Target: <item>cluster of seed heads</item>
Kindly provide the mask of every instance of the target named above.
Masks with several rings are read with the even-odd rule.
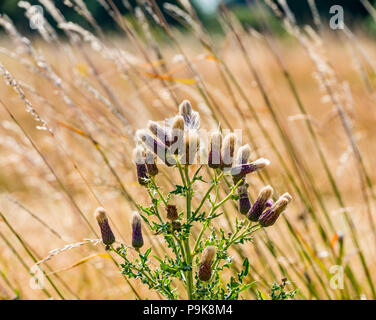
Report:
[[[190,102],[186,100],[179,105],[179,113],[174,117],[165,121],[166,125],[163,126],[153,121],[149,121],[147,129],[137,130],[136,135],[137,146],[134,150],[134,160],[137,172],[137,178],[140,185],[147,186],[151,178],[158,175],[157,158],[168,166],[187,165],[193,164],[200,148],[199,130],[200,120],[199,113],[193,110]],[[273,189],[270,185],[262,188],[255,202],[251,204],[248,193],[249,186],[246,182],[246,176],[251,173],[262,169],[271,163],[262,157],[250,163],[251,149],[248,144],[239,147],[235,155],[236,136],[233,132],[223,136],[220,131],[216,131],[211,134],[207,151],[207,165],[214,170],[225,173],[231,176],[238,193],[238,209],[241,214],[246,215],[250,221],[259,223],[261,227],[268,227],[274,224],[280,215],[284,211],[291,200],[291,196],[287,193],[283,194],[276,202],[272,201]],[[198,278],[202,281],[209,281],[212,275],[212,263],[216,254],[214,246],[209,246],[204,249],[198,271]],[[116,241],[110,227],[104,208],[98,208],[95,215],[101,230],[103,243],[108,247]],[[132,246],[136,249],[141,248],[144,244],[141,225],[142,219],[138,213],[134,211],[131,222],[132,230]],[[177,207],[173,204],[166,204],[166,216],[173,230],[179,230],[181,226]]]

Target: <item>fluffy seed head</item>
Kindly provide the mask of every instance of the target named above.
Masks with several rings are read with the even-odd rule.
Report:
[[[292,196],[288,193],[287,192],[285,193],[281,196],[282,199],[282,197],[286,199],[290,202],[292,200]]]
[[[172,129],[175,130],[180,130],[184,131],[185,127],[184,126],[184,120],[183,116],[179,115],[176,115],[174,119],[172,125]]]
[[[255,161],[251,163],[258,168],[264,168],[264,167],[269,165],[270,164],[270,160],[269,160],[265,158],[260,158]]]
[[[273,188],[269,185],[268,185],[264,187],[260,190],[258,197],[259,198],[264,202],[265,202],[270,198],[272,197],[273,193]]]
[[[183,100],[179,106],[179,114],[182,115],[186,115],[190,116],[192,113],[192,106],[189,100]]]
[[[142,147],[141,146],[137,146],[133,151],[133,158],[135,163],[137,164],[141,164],[145,163],[145,153]]]
[[[251,153],[251,149],[249,145],[247,144],[248,145],[241,146],[238,150],[235,163],[238,164],[244,164],[248,163]]]
[[[216,251],[214,246],[207,246],[204,250],[202,254],[201,261],[202,264],[211,264],[215,256]]]
[[[149,176],[156,176],[158,173],[159,172],[156,163],[155,155],[150,151],[146,151],[145,162],[146,162],[147,172]]]
[[[223,141],[222,150],[222,156],[223,166],[226,167],[231,167],[233,161],[235,146],[236,139],[236,135],[234,133],[230,133],[225,136],[225,137]]]
[[[166,128],[163,127],[157,123],[153,121],[149,120],[148,125],[147,125],[150,131],[164,143],[168,146],[170,142],[170,138],[168,133],[167,132]]]
[[[108,220],[105,210],[103,207],[98,207],[95,211],[94,215],[98,223],[99,224],[100,224],[106,221],[107,220]]]
[[[144,143],[147,147],[149,149],[166,164],[166,165],[171,166],[175,164],[175,162],[166,145],[153,137],[145,130],[137,130],[136,135],[136,139]]]
[[[200,142],[199,137],[197,133],[190,133],[185,135],[184,139],[185,149],[184,147],[184,152],[182,156],[182,163],[185,164],[193,164],[194,162],[195,157],[199,148],[199,144]]]
[[[211,134],[209,148],[208,159],[208,163],[209,167],[214,168],[219,168],[221,165],[221,158],[222,140],[222,136],[220,132],[216,131]]]

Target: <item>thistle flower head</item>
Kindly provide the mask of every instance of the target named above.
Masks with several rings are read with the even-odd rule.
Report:
[[[176,205],[170,204],[169,203],[166,207],[167,215],[167,219],[173,221],[177,219],[178,219],[178,214]]]
[[[145,130],[137,130],[136,135],[136,139],[141,142],[159,158],[163,161],[166,165],[171,166],[175,164],[175,160],[173,158],[166,145],[153,137]]]
[[[108,219],[104,208],[102,207],[98,207],[95,211],[94,215],[97,221],[101,231],[102,241],[106,246],[108,246],[115,242],[115,237],[109,225]]]
[[[211,134],[209,148],[208,159],[208,163],[209,167],[214,168],[219,168],[221,165],[221,158],[222,140],[222,136],[220,132],[216,131]]]
[[[212,246],[208,246],[203,250],[201,261],[198,272],[198,278],[202,281],[209,281],[212,273],[211,266],[216,253],[215,248]]]
[[[195,157],[199,148],[199,144],[200,142],[198,134],[194,132],[189,133],[187,132],[184,139],[184,145],[185,145],[183,154],[182,155],[182,161],[180,161],[184,164],[193,164],[194,162]]]
[[[171,130],[171,144],[170,149],[172,153],[177,154],[181,154],[183,149],[184,143],[184,120],[183,116],[179,115],[173,119]]]
[[[138,146],[134,149],[133,154],[133,158],[136,165],[137,174],[137,178],[140,185],[147,185],[148,176],[147,175],[147,168],[146,164],[145,153],[143,149],[139,146]]]
[[[268,209],[259,217],[259,221],[260,225],[264,227],[268,227],[274,224],[282,212],[284,211],[291,200],[286,197],[282,196],[284,197],[280,197],[272,207]]]
[[[290,202],[292,200],[292,196],[288,193],[287,192],[285,193],[280,197],[283,198],[281,197],[285,198]]]
[[[184,117],[182,115],[178,115],[174,117],[172,124],[172,130],[179,130],[184,131],[185,128],[184,123]]]
[[[246,184],[243,185],[238,188],[239,198],[238,203],[238,207],[239,211],[241,214],[247,214],[251,208],[251,205],[247,189],[248,189],[248,185]]]
[[[274,204],[274,203],[273,199],[269,199],[269,201],[268,199],[265,205],[265,208],[269,208],[273,206]]]
[[[132,216],[132,223],[131,221],[132,229],[132,246],[137,249],[141,248],[143,245],[144,244],[142,232],[142,219],[140,215],[136,212],[134,212]]]
[[[144,149],[140,146],[136,146],[136,147],[133,151],[133,159],[136,164],[141,164],[145,163],[145,154]]]
[[[236,158],[235,163],[237,165],[244,164],[248,163],[251,153],[251,149],[249,145],[248,144],[243,146],[242,146],[238,149]]]
[[[198,129],[200,124],[200,116],[198,112],[194,111],[193,111],[191,103],[187,100],[184,100],[179,106],[179,113],[182,117],[183,116],[186,129]]]
[[[269,200],[273,193],[273,189],[272,187],[268,185],[261,189],[260,191],[257,199],[252,206],[248,214],[248,219],[255,222],[258,221],[263,212],[266,208],[267,201]]]
[[[248,174],[259,170],[270,164],[270,160],[263,158],[259,158],[259,159],[253,162],[246,164],[242,164],[232,167],[231,171],[231,175],[235,178],[238,176],[242,177]]]
[[[232,165],[234,154],[235,147],[236,137],[234,133],[229,133],[224,138],[221,152],[222,160],[222,166],[226,168],[231,167]]]
[[[167,128],[163,127],[156,122],[150,120],[147,125],[149,130],[157,137],[161,140],[161,142],[165,144],[167,146],[169,146],[171,142],[170,140],[170,136],[168,132]]]
[[[152,177],[157,175],[159,171],[158,170],[158,166],[157,168],[155,156],[151,151],[147,150],[146,152],[145,161],[147,169],[147,172],[149,176],[153,176]]]
[[[180,103],[179,108],[179,114],[183,116],[191,116],[192,114],[192,106],[189,100],[184,100]]]

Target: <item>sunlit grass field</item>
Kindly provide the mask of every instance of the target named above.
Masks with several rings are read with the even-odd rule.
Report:
[[[375,285],[376,201],[375,178],[376,131],[375,92],[375,42],[360,30],[331,30],[326,28],[297,26],[282,14],[280,22],[288,30],[278,38],[268,32],[267,19],[262,31],[243,29],[226,9],[222,7],[218,19],[223,29],[223,35],[211,36],[198,21],[190,7],[185,8],[185,15],[171,7],[185,31],[167,25],[157,8],[147,7],[156,14],[154,18],[139,8],[135,13],[140,23],[120,17],[111,5],[108,10],[112,13],[120,31],[119,36],[105,37],[99,24],[84,13],[82,19],[89,19],[92,28],[86,31],[63,20],[58,21],[66,38],[58,39],[50,29],[25,39],[5,17],[0,17],[0,24],[7,32],[0,39],[0,72],[3,76],[0,85],[0,299],[43,299],[135,299],[134,294],[116,266],[96,240],[100,235],[93,214],[98,205],[107,209],[118,241],[130,243],[130,217],[138,202],[148,206],[148,193],[138,185],[132,155],[136,130],[145,127],[149,119],[157,121],[172,117],[182,99],[189,99],[201,116],[202,126],[213,129],[242,130],[242,143],[251,145],[253,159],[264,157],[272,161],[268,169],[248,178],[251,197],[255,199],[260,188],[270,183],[276,190],[289,191],[294,200],[275,228],[257,233],[252,244],[242,245],[232,252],[236,271],[242,257],[248,257],[251,266],[248,281],[257,281],[242,297],[255,300],[258,290],[267,296],[273,283],[288,279],[290,289],[298,289],[296,299],[376,299]],[[46,257],[51,258],[38,264],[49,277],[44,279],[44,290],[34,289],[30,268]],[[165,190],[179,183],[177,177],[161,165],[157,181]],[[148,233],[145,247],[153,246],[156,257],[167,251],[158,235]],[[233,203],[228,203],[219,227],[232,231],[227,218],[239,215]],[[142,298],[157,299],[161,298],[138,281],[129,280]],[[334,281],[343,274],[343,289],[336,287]],[[204,194],[206,186],[198,184],[196,195]],[[154,37],[155,32],[154,27],[165,37]]]

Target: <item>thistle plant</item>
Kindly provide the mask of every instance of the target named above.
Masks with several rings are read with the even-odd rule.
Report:
[[[153,121],[149,121],[147,129],[139,130],[136,134],[136,147],[134,151],[134,159],[139,185],[145,189],[150,198],[150,203],[138,206],[138,212],[133,213],[131,224],[132,235],[130,247],[124,244],[117,245],[114,238],[103,210],[97,210],[97,219],[102,232],[103,242],[107,248],[122,258],[121,270],[125,277],[139,279],[144,284],[169,299],[238,299],[241,293],[249,288],[253,283],[248,281],[249,263],[248,258],[243,258],[241,271],[234,275],[233,260],[230,249],[240,244],[248,244],[257,230],[272,226],[291,201],[291,197],[287,192],[273,202],[273,187],[267,186],[263,187],[253,205],[249,197],[247,179],[249,175],[269,165],[269,160],[262,158],[250,162],[251,150],[248,145],[241,146],[236,150],[237,140],[235,134],[231,133],[224,136],[219,130],[211,133],[208,146],[200,140],[200,114],[193,110],[189,101],[183,101],[176,116],[165,121],[163,125]],[[167,175],[158,175],[160,165],[165,165],[170,177],[178,176],[181,182],[168,192],[157,184],[157,179]],[[225,212],[225,203],[236,201],[237,212],[230,213],[230,221],[234,230],[228,233],[217,223],[219,217]],[[163,257],[155,254],[152,247],[145,247],[143,233],[147,228],[158,239],[164,251]],[[202,195],[196,191],[199,184],[207,184],[207,191]],[[203,172],[207,170],[208,181],[204,181]],[[224,276],[227,272],[231,274],[229,280]],[[222,189],[228,192],[221,198]]]

